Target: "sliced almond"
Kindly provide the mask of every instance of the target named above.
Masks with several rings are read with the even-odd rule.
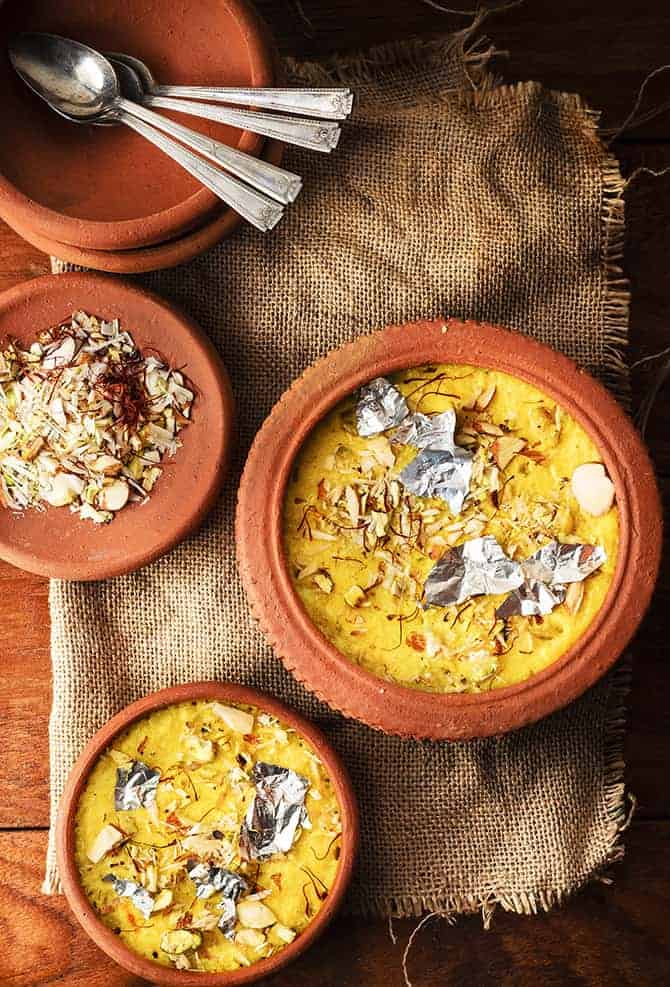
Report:
[[[591,516],[599,517],[607,513],[613,505],[615,494],[615,489],[614,485],[608,476],[602,463],[587,463],[579,466],[573,471],[571,483],[572,491],[581,509]]]
[[[169,889],[163,889],[154,900],[152,914],[166,909],[171,906],[173,899],[173,892]]]
[[[252,714],[234,707],[228,706],[215,702],[212,707],[213,711],[226,725],[230,729],[243,734],[252,734],[254,725],[254,718]]]
[[[504,435],[496,439],[492,446],[492,450],[494,458],[498,467],[503,470],[507,467],[513,458],[524,448],[526,444],[524,440],[518,437],[510,435]]]
[[[273,935],[277,937],[282,942],[287,944],[293,941],[297,934],[295,930],[279,923],[277,923],[272,930]]]
[[[265,935],[259,929],[251,928],[243,928],[235,936],[235,942],[239,945],[255,948],[260,948],[267,942]]]
[[[519,634],[517,641],[517,647],[520,652],[524,654],[529,654],[533,652],[534,648],[534,640],[532,635],[527,629],[523,629]]]
[[[334,582],[330,575],[326,572],[322,570],[314,574],[314,582],[319,589],[323,592],[329,594],[331,593],[334,587]]]
[[[485,410],[487,408],[494,396],[496,391],[496,384],[491,384],[481,392],[476,401],[474,406],[476,410],[481,411]]]
[[[353,487],[347,486],[345,489],[345,501],[348,514],[353,524],[357,523],[360,516],[360,502],[357,494]]]
[[[493,423],[484,421],[476,421],[472,424],[478,433],[493,436],[504,436],[503,430],[497,425]]]
[[[298,569],[296,576],[297,581],[303,581],[307,578],[312,576],[319,571],[321,567],[318,562],[316,563],[310,563]]]
[[[262,929],[275,924],[277,920],[275,915],[270,908],[261,901],[249,899],[242,899],[237,906],[237,916],[241,924],[247,928],[256,929]]]
[[[368,445],[373,456],[381,466],[388,468],[394,467],[395,461],[395,457],[389,439],[385,436],[378,436],[369,440]]]
[[[42,368],[45,370],[53,370],[60,367],[64,367],[71,362],[77,350],[77,343],[73,336],[65,336],[48,354],[42,361]]]
[[[98,863],[113,849],[117,847],[125,838],[124,834],[111,824],[106,824],[100,831],[87,853],[88,859],[93,863]]]
[[[382,538],[386,533],[390,519],[388,513],[373,510],[371,513],[371,525],[372,531],[378,538]]]
[[[83,491],[85,484],[81,477],[66,473],[58,473],[52,478],[50,490],[44,496],[48,503],[52,506],[59,507],[71,504]]]
[[[109,455],[102,455],[97,458],[91,467],[94,472],[101,473],[107,476],[115,476],[119,474],[123,467],[121,462],[114,457]]]
[[[313,540],[335,542],[333,541],[337,541],[337,536],[334,534],[321,529],[314,529],[311,536]]]
[[[116,480],[102,489],[97,498],[97,505],[99,509],[116,512],[120,510],[124,507],[128,500],[129,494],[129,488],[127,483],[123,480]]]
[[[29,445],[22,454],[22,458],[26,461],[30,462],[33,461],[44,446],[44,440],[40,437],[36,437]]]
[[[584,586],[583,582],[575,582],[569,584],[566,591],[565,602],[566,606],[571,614],[576,614],[580,608],[583,600],[584,592]]]
[[[354,584],[345,591],[343,595],[345,603],[349,606],[353,608],[360,606],[365,600],[365,591],[358,585]]]

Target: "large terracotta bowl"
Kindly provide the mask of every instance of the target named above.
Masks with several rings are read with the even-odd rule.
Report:
[[[174,237],[202,223],[220,210],[219,200],[158,149],[125,126],[103,127],[74,124],[58,116],[19,79],[8,60],[7,42],[18,30],[44,30],[81,40],[102,51],[124,51],[144,59],[160,82],[199,85],[269,86],[273,81],[273,55],[264,29],[246,0],[184,0],[178,4],[148,0],[72,0],[60,4],[47,0],[4,0],[0,6],[0,82],[4,96],[0,104],[1,132],[12,137],[0,143],[0,215],[53,240],[101,251],[135,248]],[[263,138],[248,132],[180,114],[173,119],[252,154],[260,153]]]
[[[661,545],[661,510],[652,467],[639,436],[618,404],[603,387],[566,357],[528,337],[488,325],[451,319],[389,327],[336,351],[306,371],[274,408],[251,448],[240,487],[237,520],[237,541],[240,572],[253,611],[271,644],[295,677],[335,709],[387,732],[420,738],[463,739],[499,734],[535,721],[567,704],[596,682],[615,662],[636,630],[650,599],[658,570]],[[345,658],[315,627],[293,589],[283,551],[282,524],[284,493],[294,459],[311,430],[337,403],[371,378],[431,362],[469,364],[503,371],[519,377],[549,395],[580,423],[600,450],[609,475],[615,484],[620,526],[618,561],[605,603],[581,639],[552,665],[521,683],[479,694],[438,694],[419,691],[379,679]]]
[[[357,850],[359,833],[357,805],[350,780],[341,762],[323,735],[309,722],[275,699],[261,692],[232,683],[203,682],[164,689],[125,708],[101,728],[88,743],[72,770],[61,800],[56,827],[56,837],[58,868],[64,892],[77,920],[92,939],[111,959],[130,972],[151,982],[180,987],[233,987],[258,981],[290,963],[310,946],[328,925],[340,905],[351,878]],[[86,779],[100,756],[118,734],[124,731],[137,719],[166,706],[190,700],[213,700],[238,702],[256,706],[288,724],[311,745],[321,760],[334,786],[342,821],[341,852],[337,874],[327,900],[305,931],[275,956],[234,972],[220,973],[187,972],[167,968],[139,956],[126,947],[97,916],[80,885],[74,857],[74,826],[77,807]]]
[[[227,374],[212,344],[192,321],[173,306],[149,292],[110,277],[93,274],[70,273],[31,280],[0,294],[0,344],[12,337],[26,343],[35,339],[38,333],[82,310],[105,319],[119,318],[141,349],[154,348],[173,366],[181,366],[196,390],[191,424],[180,432],[181,447],[173,458],[164,458],[164,470],[147,503],[127,505],[109,524],[102,525],[83,520],[65,508],[48,508],[44,511],[31,510],[19,513],[0,507],[0,558],[22,568],[49,577],[83,580],[103,579],[139,568],[163,554],[191,533],[202,521],[217,499],[224,476],[231,444],[233,401]]]
[[[101,271],[120,274],[133,274],[173,267],[186,262],[207,251],[233,232],[243,220],[233,209],[223,208],[207,220],[205,224],[171,240],[131,250],[94,250],[53,240],[36,232],[32,227],[25,227],[13,216],[9,224],[16,232],[35,247],[45,253],[72,264]],[[263,148],[262,159],[278,165],[281,161],[285,145],[276,141],[269,141]]]

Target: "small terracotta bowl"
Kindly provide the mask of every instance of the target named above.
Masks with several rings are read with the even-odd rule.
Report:
[[[63,5],[48,0],[5,0],[0,3],[0,81],[4,98],[0,106],[0,126],[12,139],[0,145],[0,216],[52,240],[96,250],[128,250],[176,237],[210,219],[220,208],[220,200],[157,148],[125,126],[102,127],[72,123],[59,117],[16,76],[7,54],[8,38],[22,31],[47,31],[82,41],[99,50],[127,52],[145,60],[161,83],[220,86],[271,86],[274,79],[273,51],[264,26],[246,0],[184,0],[179,5],[148,0],[71,0]],[[200,118],[169,114],[182,124],[255,156],[264,144],[261,136]]]
[[[168,268],[184,263],[205,252],[235,231],[243,219],[233,209],[223,208],[202,225],[178,237],[155,244],[130,250],[96,250],[57,241],[42,235],[29,226],[24,226],[14,215],[8,223],[16,232],[35,247],[45,253],[72,264],[101,271],[119,274],[134,274]],[[285,144],[270,140],[264,147],[261,157],[272,164],[280,165]]]
[[[390,327],[335,351],[305,372],[274,408],[252,445],[240,486],[237,519],[237,543],[240,572],[253,612],[273,647],[296,678],[336,710],[389,733],[422,738],[458,740],[500,734],[540,719],[572,701],[597,681],[617,660],[638,626],[651,597],[659,567],[662,529],[660,502],[651,464],[638,434],[618,404],[604,388],[564,356],[526,336],[488,325],[449,319]],[[551,397],[581,424],[599,449],[616,490],[620,526],[618,562],[605,602],[582,638],[553,664],[521,683],[478,694],[438,694],[419,691],[379,679],[348,660],[316,629],[294,591],[284,556],[282,532],[284,493],[295,457],[311,430],[336,404],[372,378],[432,362],[468,364],[502,371],[523,379]]]
[[[92,737],[72,769],[61,800],[56,825],[57,862],[64,893],[77,919],[89,936],[112,960],[131,973],[152,982],[178,987],[233,987],[258,981],[292,962],[321,935],[340,905],[351,878],[359,841],[358,811],[351,783],[344,767],[324,736],[309,722],[275,699],[259,691],[235,684],[212,681],[166,688],[128,706],[111,719]],[[99,919],[80,885],[74,854],[74,826],[78,802],[90,771],[116,736],[127,729],[133,722],[160,708],[190,700],[219,700],[253,705],[287,723],[311,745],[321,760],[334,786],[342,820],[341,852],[338,871],[327,901],[301,935],[274,956],[234,972],[212,973],[179,971],[152,962],[134,953]]]
[[[140,349],[156,348],[172,367],[183,367],[196,392],[191,423],[179,433],[182,445],[174,457],[163,457],[164,471],[146,503],[128,505],[108,524],[102,525],[83,520],[64,507],[19,513],[0,507],[0,558],[29,571],[50,577],[80,580],[104,579],[137,569],[169,551],[200,524],[214,504],[224,478],[231,444],[233,400],[228,376],[213,345],[187,316],[170,304],[147,291],[114,278],[94,274],[71,273],[30,280],[0,294],[0,345],[11,337],[26,343],[80,309],[106,319],[119,318],[123,327],[129,330]]]

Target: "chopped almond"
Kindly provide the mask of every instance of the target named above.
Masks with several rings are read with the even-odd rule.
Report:
[[[580,608],[583,599],[584,591],[584,586],[583,582],[576,582],[569,584],[566,593],[565,602],[566,606],[571,614],[576,614]]]
[[[111,824],[107,824],[101,829],[89,850],[87,854],[89,860],[93,863],[99,863],[109,852],[122,843],[125,838],[124,834]]]
[[[230,729],[243,734],[250,734],[254,726],[254,718],[252,714],[242,710],[215,702],[212,707],[213,711]]]
[[[500,469],[504,470],[515,456],[524,449],[526,444],[524,440],[518,437],[510,435],[503,435],[494,442],[492,448],[493,455],[497,465]]]
[[[314,574],[314,582],[321,591],[328,594],[331,593],[334,587],[334,583],[330,575],[326,571],[322,570]]]
[[[157,896],[154,901],[152,912],[153,913],[164,910],[171,906],[173,899],[173,892],[169,889],[163,889]]]
[[[276,916],[269,907],[260,901],[252,899],[242,899],[237,906],[237,916],[241,924],[247,928],[256,929],[262,929],[275,924],[277,920]]]
[[[494,396],[496,391],[496,384],[491,384],[481,392],[476,401],[474,406],[476,410],[481,411],[485,410],[487,408]]]

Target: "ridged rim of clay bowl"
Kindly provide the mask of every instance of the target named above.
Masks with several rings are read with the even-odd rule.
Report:
[[[276,699],[260,691],[230,682],[209,681],[166,688],[131,704],[106,723],[89,741],[71,771],[60,802],[56,825],[56,846],[58,869],[64,893],[76,918],[89,936],[112,960],[131,973],[152,982],[177,987],[233,987],[258,981],[291,963],[321,935],[339,907],[351,879],[359,843],[359,818],[356,800],[350,779],[340,759],[321,732],[310,722]],[[342,820],[341,852],[337,873],[327,901],[304,932],[275,956],[236,971],[213,973],[174,970],[143,958],[131,951],[97,916],[80,885],[74,855],[74,827],[76,811],[83,787],[92,768],[116,736],[136,720],[160,708],[182,702],[202,699],[244,703],[258,707],[289,724],[312,746],[322,762],[334,786]]]
[[[148,215],[125,220],[90,220],[73,217],[41,204],[20,190],[0,172],[0,214],[11,226],[15,222],[44,238],[89,250],[123,250],[156,244],[179,235],[208,220],[220,206],[220,200],[207,188],[202,187],[174,205]],[[226,7],[238,27],[238,42],[246,46],[249,71],[248,85],[256,87],[273,86],[275,57],[267,28],[250,5],[243,0],[217,0]],[[245,130],[240,132],[235,148],[253,155],[259,155],[263,145],[263,137]],[[179,122],[198,128],[198,120],[180,115]],[[72,122],[71,127],[81,126]]]
[[[163,459],[164,470],[147,503],[127,505],[108,525],[82,520],[65,507],[19,513],[0,508],[0,559],[39,575],[74,580],[104,579],[136,570],[169,551],[200,525],[216,501],[224,478],[232,439],[233,401],[228,375],[215,349],[197,325],[177,308],[148,291],[115,278],[96,274],[74,272],[41,277],[21,284],[0,294],[0,343],[10,336],[27,342],[79,309],[107,319],[118,317],[141,349],[154,346],[173,366],[183,367],[196,392],[191,424],[179,432],[182,445],[174,457]]]
[[[6,221],[20,236],[39,250],[66,262],[104,272],[120,274],[134,274],[169,268],[186,262],[207,251],[236,230],[243,220],[233,209],[227,209],[207,221],[205,225],[178,238],[135,250],[111,251],[96,251],[54,241],[37,233],[31,227],[25,227],[14,218]],[[279,165],[283,156],[285,144],[275,141],[269,141],[260,157],[273,164]]]
[[[241,482],[237,513],[237,547],[240,572],[252,611],[273,647],[293,676],[332,708],[388,733],[419,738],[458,740],[497,735],[534,722],[571,702],[601,678],[619,657],[638,626],[651,597],[659,566],[662,530],[661,508],[652,466],[637,432],[610,393],[569,359],[527,336],[489,325],[448,319],[391,326],[330,353],[304,373],[278,402],[253,442]],[[620,525],[620,542],[617,566],[603,606],[577,643],[547,668],[521,683],[479,694],[432,694],[384,681],[349,661],[317,630],[292,587],[281,540],[284,493],[293,462],[310,430],[341,400],[374,377],[432,362],[468,364],[503,371],[527,381],[555,400],[582,425],[598,447],[616,488]]]

